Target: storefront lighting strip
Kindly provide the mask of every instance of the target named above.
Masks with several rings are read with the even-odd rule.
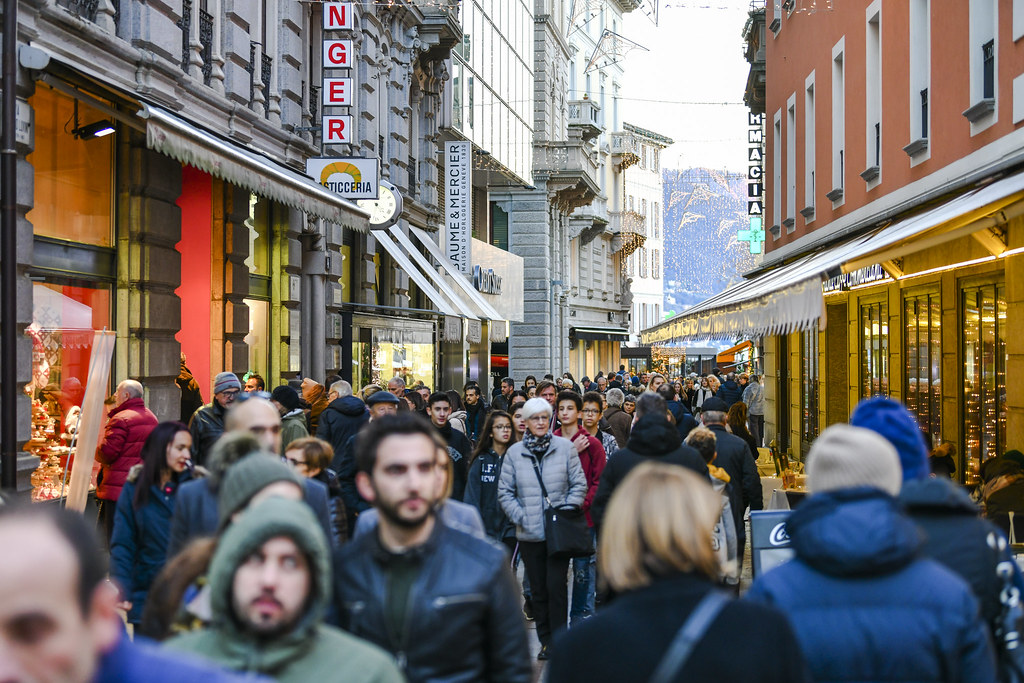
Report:
[[[847,291],[853,291],[890,283],[897,281],[890,277],[886,278],[877,280],[870,282],[857,285],[850,287]]]
[[[1024,247],[1019,247],[1005,251],[998,255],[998,258],[1004,258],[1018,254],[1024,253]]]
[[[988,256],[986,257],[978,258],[944,266],[937,267],[914,273],[902,275],[899,279],[903,280],[932,274],[980,264],[990,262],[996,260],[997,256]]]

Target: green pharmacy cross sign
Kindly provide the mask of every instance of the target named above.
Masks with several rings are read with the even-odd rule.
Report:
[[[751,216],[749,229],[738,231],[738,241],[749,242],[750,254],[758,254],[762,253],[762,245],[766,238],[765,230],[763,230],[761,217],[757,216]]]

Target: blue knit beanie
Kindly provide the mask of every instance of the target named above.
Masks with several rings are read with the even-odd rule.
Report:
[[[927,478],[930,474],[928,451],[917,420],[903,404],[889,398],[877,397],[861,401],[854,410],[850,420],[850,425],[871,429],[887,439],[896,448],[902,468],[904,481]]]

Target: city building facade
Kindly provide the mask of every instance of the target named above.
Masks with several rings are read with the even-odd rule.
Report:
[[[1024,358],[1022,334],[1024,227],[1024,91],[1024,7],[1008,0],[977,0],[952,4],[923,0],[901,3],[868,0],[810,8],[772,1],[763,11],[767,32],[747,31],[748,55],[764,50],[767,78],[759,83],[753,64],[746,98],[752,109],[763,100],[765,132],[764,189],[765,258],[744,283],[645,333],[650,342],[714,337],[733,343],[744,338],[759,340],[764,349],[767,434],[777,448],[801,455],[825,425],[846,420],[859,399],[883,394],[903,401],[917,416],[931,447],[946,442],[957,448],[957,480],[976,485],[980,462],[1024,443],[1024,392],[1008,379]]]

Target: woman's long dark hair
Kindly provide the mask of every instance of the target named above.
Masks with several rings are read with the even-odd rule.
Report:
[[[747,441],[753,438],[750,433],[746,423],[748,416],[747,405],[741,402],[737,402],[732,405],[727,414],[727,424],[734,435],[739,436]]]
[[[477,445],[470,458],[467,466],[472,464],[478,456],[489,451],[493,446],[493,431],[494,421],[498,418],[504,418],[508,420],[512,429],[511,437],[508,446],[510,447],[515,441],[515,428],[510,414],[504,411],[498,410],[493,410],[486,419],[482,429]]]
[[[460,411],[464,409],[462,400],[458,393],[453,390],[448,390],[446,393],[448,397],[452,412]]]
[[[136,482],[136,488],[133,500],[133,509],[140,510],[148,501],[151,486],[159,485],[163,472],[168,469],[166,452],[168,446],[179,432],[188,431],[188,427],[180,421],[167,421],[157,425],[146,440],[141,451],[142,470]],[[177,481],[177,474],[173,473],[172,479]]]

